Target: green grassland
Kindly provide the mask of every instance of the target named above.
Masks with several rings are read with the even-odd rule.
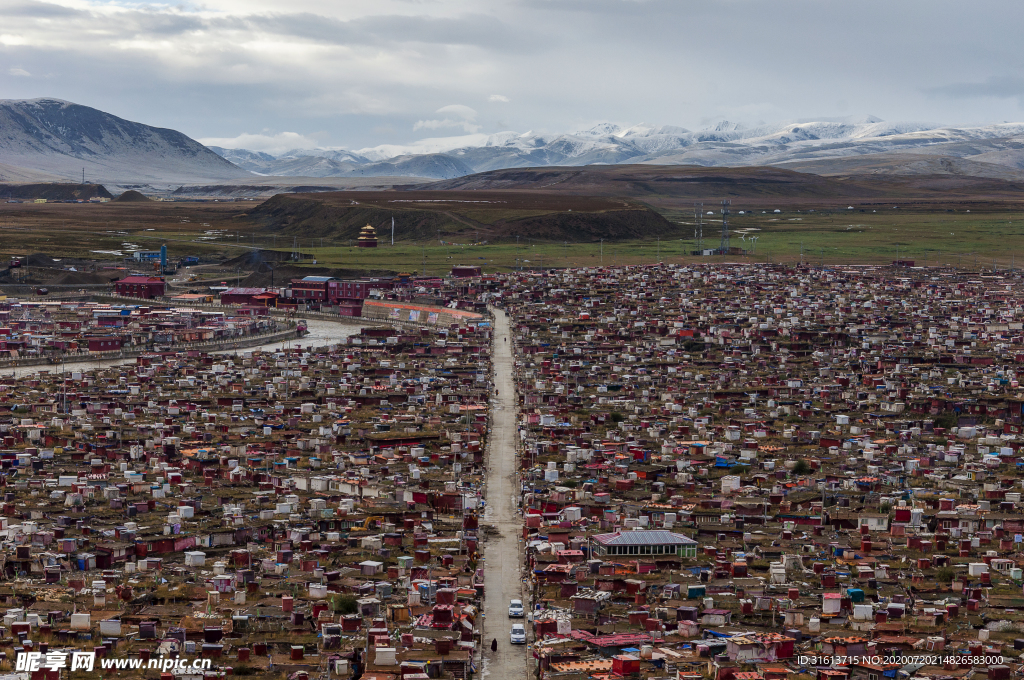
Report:
[[[166,243],[171,258],[195,254],[212,261],[232,258],[254,249],[299,252],[316,259],[301,265],[416,273],[442,274],[455,264],[482,265],[487,272],[524,268],[651,264],[655,262],[797,262],[801,259],[814,264],[883,263],[898,259],[913,259],[918,264],[1006,269],[1024,263],[1024,210],[993,207],[951,212],[939,208],[830,210],[788,209],[781,213],[757,211],[730,215],[731,245],[747,252],[705,258],[693,257],[695,222],[694,213],[667,208],[657,209],[678,228],[674,234],[641,240],[572,242],[523,238],[472,246],[473,232],[444,233],[442,237],[467,243],[441,245],[436,238],[420,241],[398,241],[391,247],[387,226],[379,225],[380,248],[372,249],[353,248],[351,239],[311,238],[302,234],[274,235],[251,220],[238,205],[160,203],[140,205],[0,206],[0,266],[8,256],[42,252],[58,257],[100,260],[117,258],[92,251],[122,251],[126,242],[153,250]],[[704,215],[704,247],[716,248],[720,241],[720,216]],[[748,239],[757,236],[756,247]]]
[[[319,265],[439,274],[454,264],[482,265],[489,271],[524,268],[651,264],[655,262],[800,262],[833,264],[886,263],[897,259],[914,260],[917,265],[993,268],[1003,269],[1024,264],[1024,212],[916,212],[892,209],[883,211],[789,212],[730,216],[731,246],[747,253],[695,258],[694,215],[666,213],[667,217],[679,226],[679,233],[671,238],[611,242],[555,243],[521,239],[519,243],[438,246],[436,242],[419,244],[397,242],[393,247],[383,242],[377,250],[343,246],[303,247],[301,252],[313,254]],[[721,218],[717,215],[703,218],[704,248],[716,248],[720,244]]]
[[[979,266],[991,267],[993,261],[1001,268],[1017,262],[1017,255],[1024,257],[1024,212],[1006,211],[965,211],[885,209],[818,211],[786,211],[782,213],[759,213],[729,216],[733,247],[751,248],[749,240],[740,240],[740,236],[757,236],[755,259],[769,258],[773,261],[794,262],[802,259],[815,263],[874,263],[902,259],[915,260],[917,264],[974,266],[976,258]],[[720,241],[721,219],[717,216],[705,216],[712,221],[703,228],[705,247],[716,247]],[[694,218],[692,214],[675,213],[666,216],[685,228],[693,242]]]

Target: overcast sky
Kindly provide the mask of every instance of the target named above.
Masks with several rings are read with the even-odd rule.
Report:
[[[0,0],[0,98],[54,97],[92,106],[128,119],[177,130],[208,143],[270,151],[315,146],[357,148],[442,136],[503,131],[565,132],[605,121],[701,128],[724,119],[748,124],[829,117],[877,115],[881,119],[966,124],[1024,120],[1024,57],[1018,32],[1024,23],[1024,4],[1018,0],[955,2],[948,0],[295,0],[207,0],[193,4],[90,0]]]

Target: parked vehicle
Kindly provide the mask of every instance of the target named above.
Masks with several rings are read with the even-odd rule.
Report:
[[[511,644],[526,644],[526,632],[524,624],[513,624],[510,633],[510,640]]]

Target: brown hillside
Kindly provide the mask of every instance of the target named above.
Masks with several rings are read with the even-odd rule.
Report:
[[[513,239],[517,236],[539,239],[584,241],[603,239],[625,239],[672,234],[677,228],[657,212],[640,203],[616,198],[580,196],[528,191],[508,192],[473,192],[472,196],[454,192],[405,191],[401,192],[343,192],[309,195],[278,195],[249,211],[248,216],[269,231],[305,236],[355,239],[365,224],[376,226],[380,240],[390,239],[391,218],[395,220],[396,240],[450,239],[454,240],[495,241]]]

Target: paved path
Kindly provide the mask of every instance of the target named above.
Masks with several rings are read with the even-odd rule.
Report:
[[[509,636],[512,621],[508,617],[508,604],[511,599],[523,599],[521,541],[522,530],[517,508],[518,491],[516,473],[516,403],[514,389],[512,347],[508,318],[503,311],[494,309],[495,327],[493,353],[494,383],[498,394],[492,397],[491,425],[488,439],[486,506],[483,522],[499,528],[500,536],[490,536],[485,546],[485,613],[482,676],[498,680],[526,678],[527,668],[527,650],[525,646],[511,646]],[[490,644],[495,637],[498,641],[498,653],[491,653]],[[525,618],[514,621],[525,623]]]

